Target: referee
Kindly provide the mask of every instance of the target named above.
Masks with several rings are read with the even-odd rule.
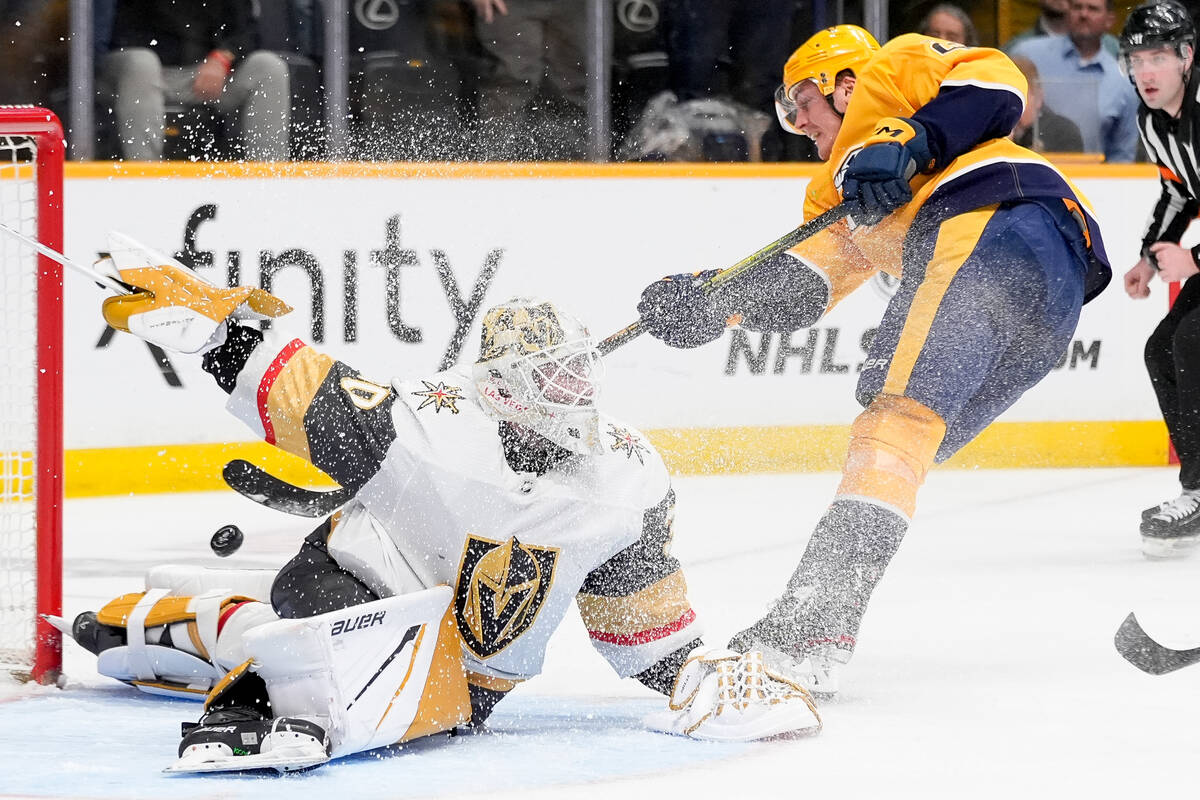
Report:
[[[1200,277],[1200,246],[1189,250],[1178,245],[1182,235],[1200,209],[1200,102],[1197,98],[1200,85],[1194,63],[1195,30],[1187,10],[1177,0],[1143,3],[1129,13],[1120,40],[1120,64],[1139,94],[1139,131],[1148,155],[1159,167],[1162,190],[1143,237],[1141,258],[1124,276],[1125,291],[1133,298],[1148,298],[1150,282],[1156,274],[1165,282],[1184,281],[1177,301],[1146,342],[1145,361],[1158,403],[1180,460],[1181,494],[1142,512],[1143,552],[1149,557],[1163,558],[1181,555],[1200,542]]]

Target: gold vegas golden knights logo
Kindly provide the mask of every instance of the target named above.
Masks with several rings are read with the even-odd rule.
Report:
[[[533,623],[553,582],[553,574],[559,552],[558,548],[537,547],[521,543],[514,537],[503,543],[468,534],[460,569],[455,599],[455,614],[459,630],[467,647],[477,657],[486,658],[497,654],[522,635]]]

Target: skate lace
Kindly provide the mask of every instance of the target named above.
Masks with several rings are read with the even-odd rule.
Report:
[[[1186,517],[1195,512],[1200,506],[1200,496],[1189,493],[1185,493],[1174,499],[1163,504],[1153,517],[1169,521],[1177,521]]]
[[[752,706],[762,706],[791,701],[802,698],[811,704],[811,698],[805,690],[799,686],[775,678],[766,671],[760,651],[752,651],[743,655],[736,661],[721,661],[716,666],[720,676],[717,702],[718,714],[725,705],[740,712]]]

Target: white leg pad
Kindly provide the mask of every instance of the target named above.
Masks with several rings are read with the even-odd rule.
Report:
[[[219,569],[186,565],[166,564],[153,567],[146,573],[146,589],[165,588],[171,596],[186,596],[220,592],[229,595],[241,595],[269,603],[271,586],[278,572],[274,569]]]
[[[127,644],[100,652],[97,661],[97,671],[101,674],[129,683],[144,692],[202,700],[210,689],[230,670],[248,659],[244,647],[245,633],[252,628],[279,620],[269,605],[259,602],[243,602],[227,618],[218,636],[219,618],[225,593],[196,596],[188,602],[187,613],[194,615],[194,632],[211,661],[178,646],[168,647],[146,641],[145,621],[157,602],[166,595],[166,589],[149,589],[128,615],[126,624]],[[184,621],[172,625],[173,633],[183,639],[191,623]]]
[[[255,671],[265,680],[274,715],[307,718],[323,726],[330,737],[333,758],[396,743],[447,729],[470,719],[470,703],[461,657],[461,645],[451,611],[452,591],[446,585],[414,593],[391,597],[311,618],[279,621],[254,628],[245,635],[246,653],[256,661]]]

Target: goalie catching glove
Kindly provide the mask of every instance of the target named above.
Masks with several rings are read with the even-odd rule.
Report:
[[[705,740],[733,742],[750,741],[788,734],[820,732],[822,723],[812,697],[804,688],[767,668],[759,651],[740,654],[721,648],[702,646],[693,651],[681,669],[669,700],[669,710],[651,715],[645,722],[653,730]]]
[[[278,298],[260,289],[251,287],[222,288],[210,283],[177,261],[142,245],[122,234],[109,234],[109,256],[98,265],[139,290],[131,294],[109,297],[103,303],[102,312],[107,324],[171,351],[183,353],[203,353],[224,343],[228,320],[262,320],[281,316],[291,311],[291,307]]]

